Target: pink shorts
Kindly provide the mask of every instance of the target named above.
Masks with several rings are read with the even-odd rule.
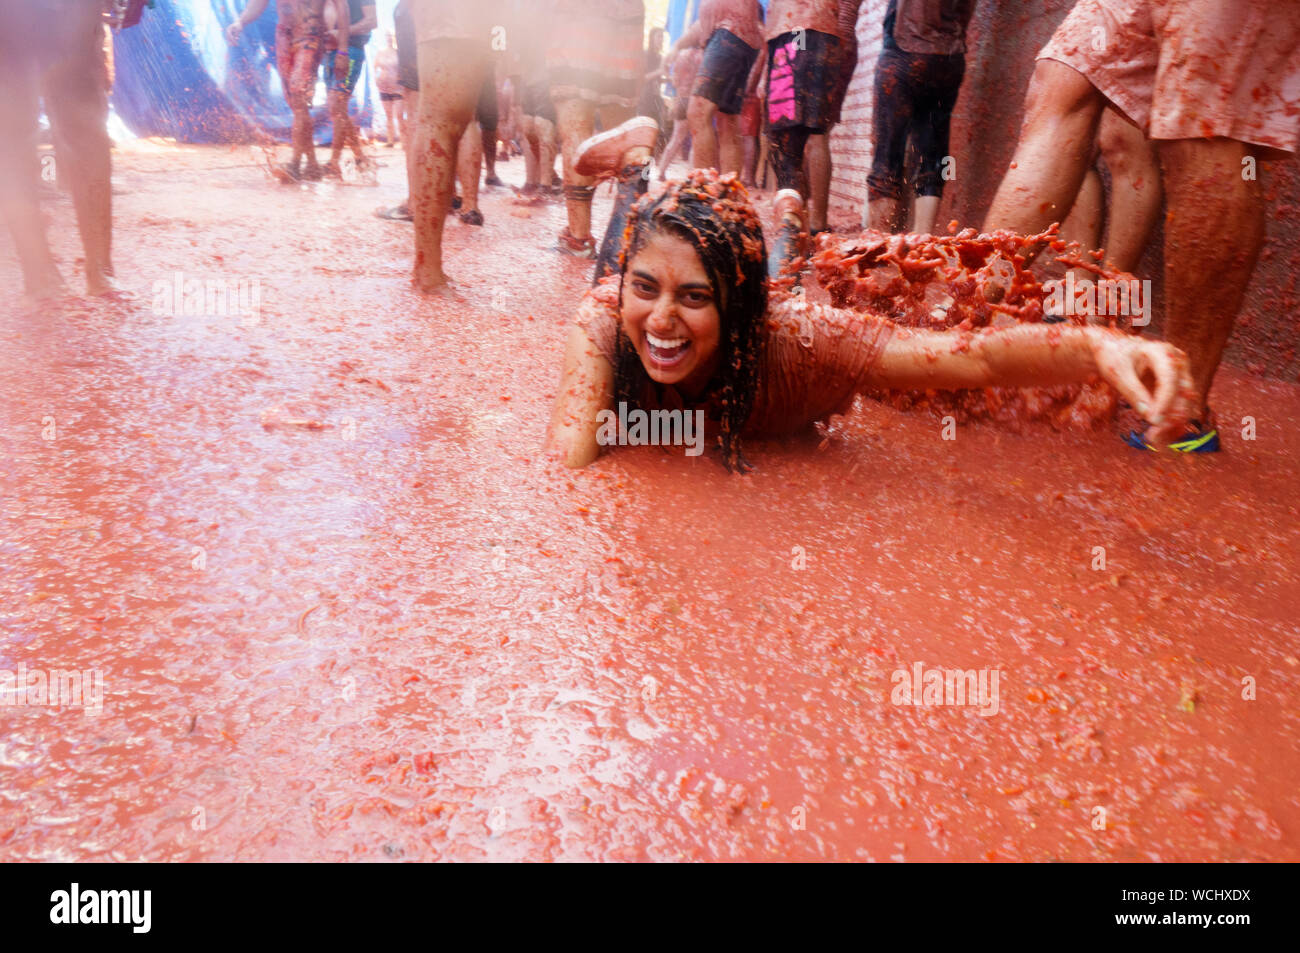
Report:
[[[1289,154],[1297,152],[1300,128],[1300,2],[1272,0],[1079,0],[1038,57],[1064,63],[1080,73],[1154,140],[1224,137]]]

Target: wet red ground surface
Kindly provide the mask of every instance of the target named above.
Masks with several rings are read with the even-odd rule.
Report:
[[[500,189],[484,194],[485,228],[448,223],[448,262],[460,299],[426,300],[408,290],[410,229],[369,214],[402,194],[399,156],[383,149],[382,187],[276,187],[239,151],[136,146],[116,158],[118,272],[135,301],[20,314],[11,246],[0,237],[0,333],[1,667],[102,669],[104,711],[0,706],[0,855],[5,859],[425,859],[1300,860],[1300,659],[1297,503],[1300,391],[1225,371],[1215,394],[1227,451],[1213,459],[1140,455],[1109,435],[965,426],[946,442],[937,419],[868,405],[805,440],[749,446],[754,475],[729,477],[716,459],[622,448],[580,473],[557,468],[542,451],[568,317],[590,267],[550,251],[562,208],[517,209]],[[1001,670],[999,712],[891,704],[892,672],[914,666]],[[154,283],[186,279],[259,282],[260,316],[157,314]],[[68,199],[47,203],[66,273],[78,253]],[[1241,440],[1242,417],[1254,417],[1258,439]],[[500,168],[517,183],[521,161]]]

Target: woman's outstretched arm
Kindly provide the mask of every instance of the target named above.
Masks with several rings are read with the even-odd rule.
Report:
[[[581,468],[593,462],[599,454],[600,448],[597,440],[599,411],[613,408],[614,369],[580,324],[571,327],[566,345],[562,375],[551,422],[548,445],[559,454],[564,464],[572,468]]]
[[[1194,393],[1184,353],[1170,345],[1103,328],[1038,324],[972,332],[895,329],[872,372],[873,382],[891,389],[957,389],[996,386],[1020,387],[1045,386],[1082,381],[1096,373],[1108,382],[1152,425],[1147,438],[1162,442],[1176,435],[1192,414]]]

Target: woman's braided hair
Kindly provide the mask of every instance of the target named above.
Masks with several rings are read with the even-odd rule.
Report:
[[[709,279],[720,316],[721,341],[717,368],[705,391],[704,400],[713,402],[719,410],[719,443],[729,472],[750,470],[741,453],[741,432],[754,404],[765,337],[765,320],[768,300],[766,248],[759,217],[748,199],[746,188],[731,174],[719,175],[711,170],[694,170],[684,180],[673,182],[657,199],[645,195],[629,213],[620,256],[619,308],[621,313],[627,266],[654,233],[665,232],[678,236],[692,244]],[[636,407],[647,386],[652,383],[620,322],[615,365],[617,400]]]

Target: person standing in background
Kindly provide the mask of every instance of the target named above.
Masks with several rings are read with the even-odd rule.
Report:
[[[764,30],[768,43],[767,135],[779,189],[793,189],[807,197],[808,187],[803,175],[805,146],[811,136],[826,133],[831,123],[834,92],[837,84],[840,48],[838,0],[771,0]]]
[[[883,45],[875,76],[875,107],[873,113],[874,156],[868,183],[867,225],[879,231],[898,232],[907,226],[904,173],[907,144],[910,138],[920,159],[913,188],[916,198],[913,232],[932,233],[951,160],[948,154],[951,116],[964,76],[966,31],[977,0],[889,0],[885,18]]]
[[[451,206],[461,141],[471,123],[482,87],[491,70],[489,42],[491,28],[502,23],[500,5],[496,0],[412,0],[420,82],[419,119],[413,142],[411,193],[415,240],[412,284],[423,293],[442,293],[449,283],[443,268],[442,241],[445,220]],[[477,157],[472,172],[476,185],[479,172]]]
[[[39,97],[43,97],[53,131],[58,178],[70,187],[85,259],[86,294],[96,297],[116,292],[112,262],[111,143],[106,128],[108,114],[107,69],[103,46],[103,4],[84,0],[51,0],[45,3],[13,3],[0,35],[0,192],[0,208],[14,241],[23,275],[25,296],[33,302],[56,297],[66,290],[46,237],[45,222],[38,203],[40,173],[38,147]]]
[[[672,133],[657,162],[660,181],[665,181],[668,168],[686,145],[689,134],[688,112],[690,95],[704,51],[696,45],[681,49],[675,47],[665,60],[665,66],[669,69],[674,91]]]
[[[328,92],[328,102],[333,128],[330,160],[322,167],[322,174],[341,178],[339,160],[345,146],[352,148],[358,171],[369,168],[371,164],[362,147],[358,130],[349,113],[349,104],[365,63],[365,47],[377,22],[374,3],[363,0],[327,0],[326,12],[327,42],[323,58],[324,76]]]
[[[405,142],[405,130],[401,128],[405,119],[403,105],[402,88],[399,83],[399,57],[397,51],[394,31],[386,31],[385,36],[385,46],[375,57],[375,72],[376,82],[386,119],[386,145],[391,148],[398,141]]]
[[[695,45],[704,51],[688,104],[688,119],[692,141],[691,165],[695,168],[717,168],[721,171],[739,173],[741,169],[739,118],[755,65],[762,47],[761,9],[757,0],[701,0],[698,19],[675,44],[676,50]]]
[[[604,129],[612,129],[634,115],[638,82],[644,72],[644,0],[544,0],[554,28],[550,31],[547,63],[562,149],[567,222],[558,239],[557,250],[576,257],[594,259],[598,251],[592,234],[591,211],[595,179],[578,173],[574,166],[574,150],[594,132],[598,113]],[[642,117],[647,128],[654,125],[653,120]]]
[[[323,0],[276,0],[276,65],[283,90],[292,113],[292,152],[290,162],[276,167],[273,171],[283,182],[318,181],[322,177],[315,153],[310,108],[317,81],[324,40]],[[232,45],[238,42],[246,25],[256,20],[265,12],[269,0],[252,0],[225,32],[227,42]]]
[[[829,195],[833,169],[828,128],[827,133],[819,133],[810,137],[805,152],[806,173],[809,181],[808,213],[810,233],[814,236],[829,229],[828,220]],[[830,122],[831,128],[839,124],[845,99],[857,65],[858,51],[856,27],[862,0],[838,0],[838,35],[841,42],[833,89]]]

